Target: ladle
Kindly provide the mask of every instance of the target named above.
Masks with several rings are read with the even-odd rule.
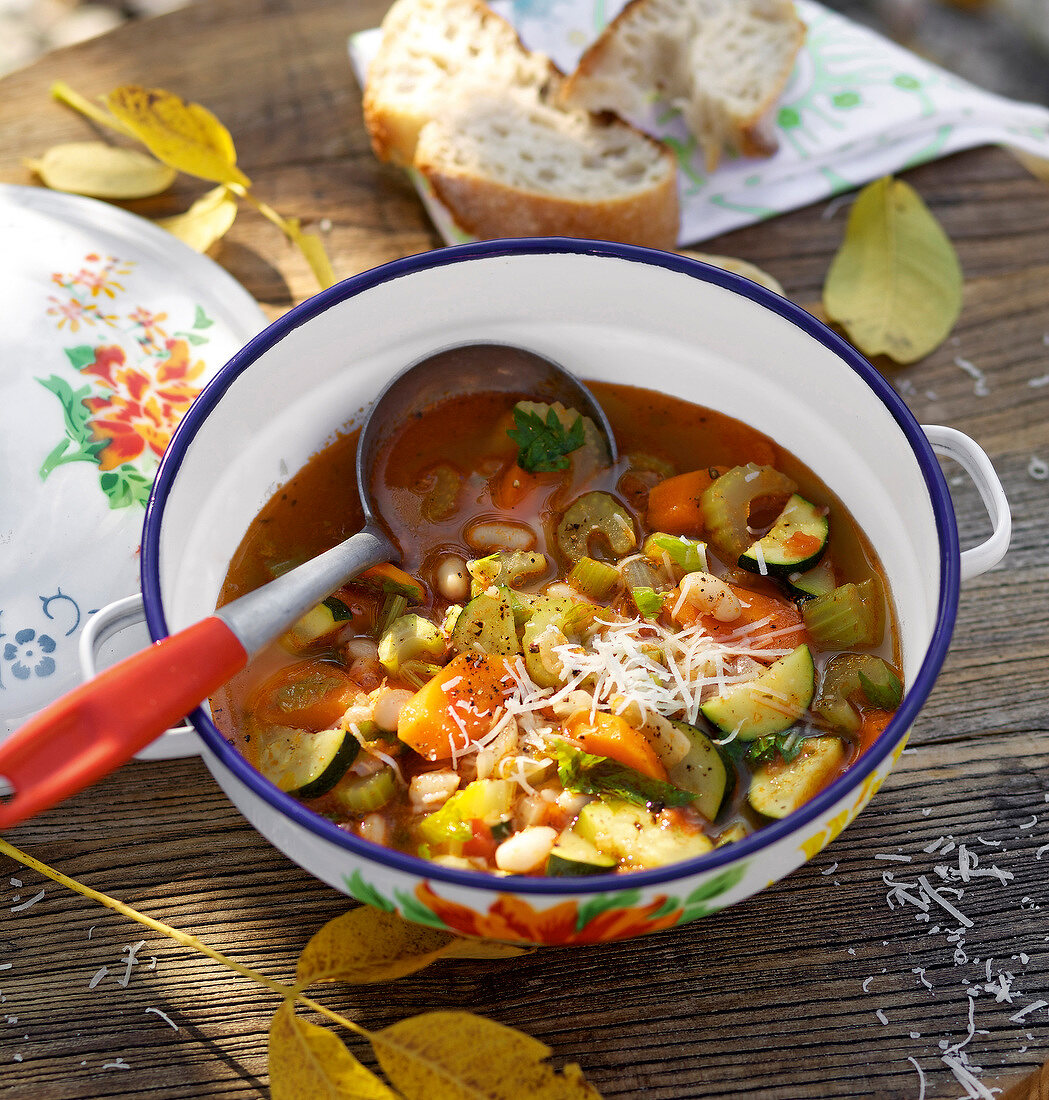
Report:
[[[503,344],[469,344],[449,348],[423,358],[396,376],[376,398],[363,424],[356,459],[357,483],[365,520],[364,529],[328,551],[226,605],[207,618],[168,637],[112,667],[45,708],[0,746],[0,780],[6,778],[13,792],[0,807],[0,828],[10,827],[58,803],[109,773],[176,723],[247,664],[248,659],[348,579],[381,562],[400,560],[400,552],[373,509],[371,481],[379,453],[407,417],[423,412],[456,393],[509,392],[551,403],[557,401],[591,418],[604,437],[612,462],[617,457],[614,438],[605,414],[585,386],[558,364],[533,352]]]

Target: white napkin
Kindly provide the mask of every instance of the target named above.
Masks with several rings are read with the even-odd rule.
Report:
[[[796,0],[797,11],[807,26],[806,41],[778,106],[775,127],[780,149],[771,157],[724,159],[715,171],[706,173],[701,154],[676,113],[656,102],[646,116],[630,120],[679,151],[681,212],[680,245],[692,244],[856,188],[870,181],[967,148],[990,144],[1008,147],[1036,174],[1049,175],[1049,109],[988,93],[812,0]],[[498,0],[491,5],[513,23],[526,47],[546,53],[565,73],[573,70],[582,52],[623,5],[615,0]],[[438,230],[449,244],[466,239],[420,178],[413,179]],[[379,30],[367,30],[350,38],[350,59],[360,82],[379,43]]]

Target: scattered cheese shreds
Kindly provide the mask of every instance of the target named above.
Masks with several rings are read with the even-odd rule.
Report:
[[[180,1030],[179,1026],[165,1013],[161,1010],[154,1007],[147,1007],[145,1010],[146,1013],[151,1013],[155,1014],[159,1017],[173,1029],[177,1031]]]
[[[22,911],[34,905],[44,898],[46,891],[42,888],[37,894],[28,900],[18,905],[12,906],[10,910],[12,913]]]

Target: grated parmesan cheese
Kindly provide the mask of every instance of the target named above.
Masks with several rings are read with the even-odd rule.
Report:
[[[158,1016],[172,1028],[177,1031],[180,1030],[179,1026],[165,1013],[161,1010],[154,1007],[147,1007],[145,1010],[146,1013],[152,1013]]]
[[[25,910],[37,903],[45,897],[45,890],[41,889],[37,894],[28,900],[17,905],[12,906],[10,910],[13,913]]]

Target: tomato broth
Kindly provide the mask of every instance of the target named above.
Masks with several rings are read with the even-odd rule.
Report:
[[[844,506],[815,475],[765,435],[715,411],[634,386],[592,385],[613,426],[620,457],[612,464],[594,426],[574,412],[503,393],[456,396],[402,425],[381,455],[372,486],[375,506],[403,552],[399,564],[369,571],[317,606],[210,701],[218,728],[274,783],[351,832],[448,866],[509,874],[582,875],[664,865],[733,842],[803,804],[850,765],[881,732],[902,698],[897,637],[886,586],[871,546]],[[354,533],[363,523],[355,476],[356,432],[340,436],[274,495],[253,522],[231,564],[219,601],[225,603]]]

